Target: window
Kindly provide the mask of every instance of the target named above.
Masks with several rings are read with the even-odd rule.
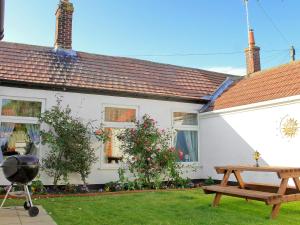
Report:
[[[105,110],[105,121],[108,122],[134,122],[136,119],[136,110],[134,109],[122,108],[110,107],[106,107]]]
[[[1,115],[6,116],[12,116],[31,117],[39,117],[41,112],[41,102],[25,101],[16,100],[6,99],[2,99],[2,102]]]
[[[4,156],[7,156],[17,154],[37,154],[39,146],[40,140],[40,127],[38,123],[38,118],[42,111],[42,102],[40,101],[23,100],[12,98],[6,98],[0,97],[1,104],[0,127],[0,144],[1,150]]]
[[[109,133],[110,140],[105,143],[104,146],[105,162],[108,163],[118,163],[120,159],[121,160],[123,155],[120,149],[120,144],[121,144],[117,137],[120,133],[120,132],[124,130],[125,129],[117,128],[105,128],[105,131]]]
[[[198,121],[197,117],[198,117],[197,113],[175,112],[173,112],[173,126],[175,130],[174,135],[174,146],[179,153],[179,160],[182,162],[197,162],[198,160]]]
[[[121,107],[113,107],[107,106],[109,107],[104,107],[104,127],[105,131],[109,133],[110,140],[105,143],[103,147],[104,158],[104,162],[108,164],[118,164],[123,157],[123,154],[120,148],[120,142],[117,137],[125,128],[133,127],[133,122],[136,121],[137,115],[137,108]]]
[[[188,113],[178,112],[174,112],[173,114],[174,122],[174,126],[187,125],[198,125],[197,114],[195,113]]]

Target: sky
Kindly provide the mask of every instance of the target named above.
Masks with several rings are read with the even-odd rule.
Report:
[[[243,74],[245,70],[245,63],[244,50],[247,46],[247,27],[244,0],[71,0],[75,8],[73,23],[73,50],[106,55],[123,56],[183,66],[213,70],[233,74]],[[289,62],[289,47],[294,44],[296,51],[296,58],[300,58],[300,0],[249,0],[249,7],[250,23],[255,33],[256,44],[261,48],[261,63],[263,69]],[[46,46],[54,46],[55,22],[55,13],[59,0],[6,0],[5,23],[5,41]]]

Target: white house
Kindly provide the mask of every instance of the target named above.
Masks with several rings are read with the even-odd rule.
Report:
[[[199,149],[198,110],[205,104],[209,103],[209,98],[226,79],[227,75],[203,70],[181,67],[128,58],[114,57],[78,52],[72,49],[72,22],[73,4],[67,1],[60,1],[56,16],[57,20],[55,46],[54,48],[4,42],[0,42],[0,76],[1,128],[0,132],[2,152],[7,155],[12,154],[16,151],[28,151],[41,157],[47,152],[46,147],[40,144],[38,117],[41,113],[55,105],[57,98],[61,98],[63,106],[69,105],[74,115],[85,121],[92,121],[96,125],[103,123],[104,127],[115,136],[119,129],[133,126],[132,121],[141,118],[145,113],[157,120],[160,128],[176,129],[176,146],[181,148],[184,153],[182,160],[184,164],[192,163],[200,169],[201,163]],[[103,146],[95,140],[95,147],[97,151],[98,160],[93,167],[88,183],[93,184],[105,183],[117,179],[118,159],[122,156],[116,139],[112,138],[110,142]],[[45,184],[51,184],[52,180],[43,175],[41,178]],[[190,178],[200,178],[199,173],[190,173]],[[70,181],[76,183],[81,182],[76,176]],[[5,179],[1,177],[0,184],[5,183]]]
[[[38,117],[41,113],[55,105],[58,97],[64,106],[69,105],[74,115],[85,121],[92,121],[97,125],[101,123],[114,137],[119,129],[133,126],[132,120],[139,119],[146,113],[157,120],[160,127],[175,130],[174,145],[185,153],[181,161],[185,165],[193,164],[197,168],[196,172],[191,170],[186,175],[193,179],[220,178],[215,173],[213,167],[218,165],[248,163],[253,164],[252,154],[256,149],[262,153],[262,164],[298,166],[297,150],[300,146],[299,128],[300,90],[300,62],[296,62],[266,71],[260,71],[259,48],[255,46],[253,31],[249,32],[249,46],[246,50],[246,58],[248,75],[239,80],[234,76],[202,70],[127,58],[98,55],[72,50],[72,23],[73,5],[69,1],[61,0],[56,15],[57,22],[54,48],[4,42],[0,42],[0,100],[1,112],[0,119],[1,125],[0,129],[1,151],[8,155],[15,151],[28,151],[42,158],[48,149],[40,144]],[[95,141],[94,146],[97,150],[98,160],[94,165],[88,180],[88,184],[101,184],[118,179],[117,172],[119,159],[122,155],[119,149],[117,140],[113,139],[104,146]],[[45,184],[51,184],[52,180],[43,174],[41,178]],[[80,178],[72,175],[71,183],[80,183]],[[0,185],[8,183],[0,175]],[[248,178],[253,179],[250,174]]]

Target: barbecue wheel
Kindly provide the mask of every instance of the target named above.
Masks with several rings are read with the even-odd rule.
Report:
[[[39,213],[39,209],[37,207],[33,206],[34,207],[30,207],[28,211],[29,212],[29,216],[32,217],[34,217],[38,215]]]
[[[24,204],[24,208],[25,210],[29,210],[31,206],[29,202],[25,201]]]

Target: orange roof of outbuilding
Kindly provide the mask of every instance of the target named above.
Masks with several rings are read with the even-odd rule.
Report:
[[[251,104],[260,102],[282,98],[291,96],[300,95],[300,61],[296,61],[266,70],[260,71],[254,73],[249,76],[237,81],[215,101],[213,106],[210,110],[216,110]]]

